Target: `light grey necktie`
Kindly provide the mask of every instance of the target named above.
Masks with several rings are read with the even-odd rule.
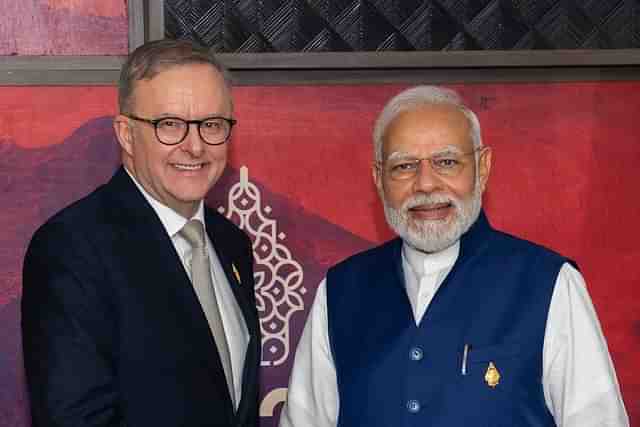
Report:
[[[211,275],[209,257],[208,259],[203,224],[197,220],[189,220],[179,233],[188,241],[192,248],[191,271],[192,283],[208,322],[214,338],[222,364],[232,402],[235,402],[235,392],[233,382],[233,378],[232,367],[228,343],[226,337]]]

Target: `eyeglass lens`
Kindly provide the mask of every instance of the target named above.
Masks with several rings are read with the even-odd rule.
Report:
[[[156,124],[156,133],[159,140],[163,143],[172,145],[179,143],[185,139],[189,131],[189,124],[184,120],[177,118],[168,118],[160,120]],[[224,143],[229,137],[231,130],[231,123],[223,118],[211,118],[198,123],[198,131],[202,139],[208,144],[215,145]]]
[[[412,179],[417,175],[423,161],[428,162],[433,172],[441,176],[454,177],[458,175],[465,167],[464,158],[467,155],[472,153],[456,154],[438,155],[420,159],[410,158],[394,160],[388,163],[387,168],[392,179],[401,180]]]

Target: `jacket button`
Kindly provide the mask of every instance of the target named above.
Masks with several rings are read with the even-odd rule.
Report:
[[[420,403],[416,400],[409,400],[407,403],[407,410],[411,413],[416,413],[420,411],[421,407]]]
[[[415,347],[410,350],[410,360],[415,361],[419,361],[423,359],[424,355],[423,350],[419,347]]]

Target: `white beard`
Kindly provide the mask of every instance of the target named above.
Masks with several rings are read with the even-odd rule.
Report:
[[[462,200],[443,194],[417,194],[406,200],[400,208],[396,209],[389,205],[381,191],[381,198],[383,202],[386,220],[391,228],[408,244],[418,250],[429,253],[441,251],[456,243],[478,218],[482,205],[482,192],[476,176],[473,193],[468,200]],[[409,214],[409,209],[416,206],[433,204],[450,203],[454,210],[454,217],[447,221],[439,220],[431,220],[417,221],[412,219]]]

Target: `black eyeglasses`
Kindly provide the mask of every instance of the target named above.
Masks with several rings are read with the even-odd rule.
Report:
[[[483,152],[486,147],[478,147],[469,152],[452,152],[436,153],[430,156],[422,158],[415,158],[410,156],[402,155],[382,163],[377,163],[377,166],[390,176],[392,180],[401,181],[413,179],[418,175],[422,162],[427,161],[434,173],[441,176],[454,178],[460,174],[467,164],[465,158],[478,152]]]
[[[147,123],[153,125],[155,130],[155,134],[159,142],[165,145],[176,145],[181,143],[187,137],[191,124],[196,124],[200,138],[208,145],[221,145],[228,141],[231,134],[232,127],[238,122],[234,119],[215,116],[206,118],[201,120],[187,120],[177,117],[165,117],[157,119],[145,119],[132,114],[122,114],[131,119]]]

